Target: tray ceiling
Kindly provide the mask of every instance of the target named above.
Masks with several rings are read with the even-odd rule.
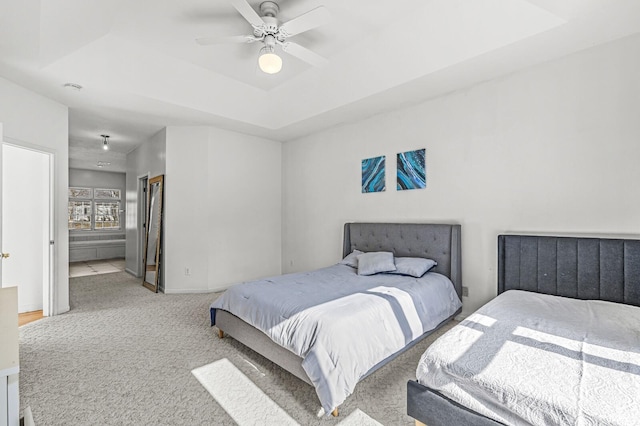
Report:
[[[401,0],[395,2],[319,0],[281,0],[279,19],[284,22],[322,4],[332,13],[330,23],[290,39],[329,59],[327,64],[316,68],[283,53],[283,72],[267,76],[257,69],[258,44],[199,46],[193,40],[198,37],[248,34],[251,27],[227,1],[175,0],[134,1],[114,0],[14,0],[0,3],[0,75],[70,107],[71,159],[77,150],[78,162],[88,160],[102,133],[112,134],[112,146],[122,155],[166,125],[211,125],[279,140],[289,140],[328,127],[413,103],[640,31],[640,2],[633,0]],[[77,93],[62,88],[69,81],[85,87]],[[249,1],[256,10],[260,1]]]

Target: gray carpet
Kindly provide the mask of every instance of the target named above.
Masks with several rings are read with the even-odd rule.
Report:
[[[139,280],[123,272],[70,279],[71,311],[65,314],[40,320],[20,328],[20,393],[21,407],[31,406],[36,425],[234,425],[233,420],[196,379],[190,371],[225,357],[301,425],[336,424],[357,409],[385,425],[409,425],[414,423],[406,414],[406,381],[415,376],[415,369],[421,354],[436,337],[432,336],[358,384],[354,392],[340,408],[340,416],[336,419],[315,417],[320,406],[313,388],[229,337],[219,340],[216,328],[209,325],[209,306],[216,294],[178,295],[155,294],[142,287]],[[258,412],[255,424],[262,424]]]

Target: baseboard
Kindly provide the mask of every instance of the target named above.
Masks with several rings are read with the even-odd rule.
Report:
[[[464,312],[464,311],[462,312],[453,319],[457,321],[462,321],[468,317],[468,316],[472,314],[472,312]]]
[[[201,294],[205,294],[214,293],[219,291],[221,290],[200,289],[166,289],[165,287],[164,292],[166,294],[196,294],[200,293]]]
[[[37,303],[33,304],[19,305],[18,310],[19,313],[22,313],[31,312],[43,310],[43,308],[42,303],[38,304],[39,303]]]
[[[138,272],[135,272],[129,269],[130,268],[125,268],[125,272],[126,272],[133,276],[137,278],[143,278],[136,273]]]
[[[24,413],[23,418],[20,419],[20,425],[29,426],[35,426],[32,413],[30,406],[28,406],[24,409]]]
[[[238,283],[226,286],[213,289],[208,289],[209,294],[210,293],[214,293],[223,292],[227,290],[237,284]]]

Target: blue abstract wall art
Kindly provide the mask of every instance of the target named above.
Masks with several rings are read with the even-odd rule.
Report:
[[[421,189],[426,187],[426,176],[425,149],[420,149],[397,154],[397,190],[404,190]]]
[[[380,192],[385,191],[385,155],[373,158],[362,160],[362,193]]]

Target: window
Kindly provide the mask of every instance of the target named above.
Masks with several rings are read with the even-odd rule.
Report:
[[[91,201],[71,201],[70,199],[68,208],[69,212],[69,230],[91,230],[92,226],[91,215]]]
[[[76,198],[89,199],[93,198],[93,190],[90,188],[70,187],[69,190],[69,195],[68,193],[69,198]]]
[[[95,229],[120,229],[120,202],[95,202]]]
[[[97,199],[115,199],[119,200],[121,198],[120,194],[120,190],[116,189],[100,189],[96,188],[94,192],[94,198]]]
[[[69,187],[69,230],[116,230],[120,229],[120,201],[111,201],[120,199],[121,193],[120,189],[95,189],[89,188]]]

